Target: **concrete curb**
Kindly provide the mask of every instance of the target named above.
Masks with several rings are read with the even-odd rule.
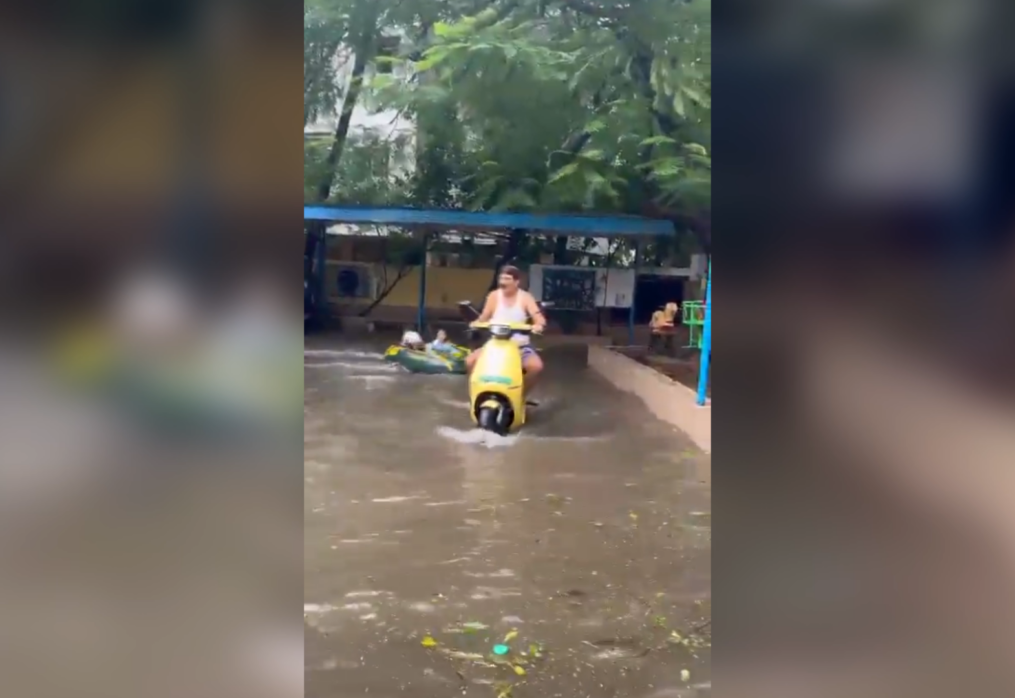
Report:
[[[711,454],[711,404],[701,407],[697,406],[695,392],[663,375],[651,368],[608,348],[588,346],[588,365],[618,389],[638,396],[656,417],[680,429],[703,451]]]

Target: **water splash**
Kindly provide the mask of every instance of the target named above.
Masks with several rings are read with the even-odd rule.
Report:
[[[304,357],[339,358],[339,357],[379,359],[384,356],[377,352],[370,352],[351,350],[310,350],[304,349]]]
[[[488,448],[508,447],[514,445],[520,438],[518,434],[513,434],[505,436],[501,436],[488,431],[477,428],[469,430],[461,430],[445,426],[441,426],[435,430],[438,435],[461,444],[472,445],[479,445]]]

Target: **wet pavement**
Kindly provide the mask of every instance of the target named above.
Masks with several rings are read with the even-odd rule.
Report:
[[[682,435],[652,417],[638,400],[614,390],[564,349],[546,354],[548,370],[535,396],[541,401],[521,435],[494,437],[471,429],[463,376],[412,376],[381,360],[382,345],[351,345],[309,337],[305,354],[305,695],[309,698],[478,696],[496,698],[696,698],[710,696],[710,461]],[[496,643],[510,646],[503,656],[492,653]]]

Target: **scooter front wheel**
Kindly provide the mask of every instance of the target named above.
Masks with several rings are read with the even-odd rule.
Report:
[[[495,407],[481,407],[477,414],[477,421],[480,428],[502,436],[506,436],[510,428],[510,418],[506,418],[502,407],[499,406]]]
[[[493,407],[481,407],[477,414],[477,420],[480,428],[489,431],[497,431],[497,425],[498,409]]]

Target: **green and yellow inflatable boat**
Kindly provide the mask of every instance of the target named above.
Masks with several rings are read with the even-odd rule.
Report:
[[[385,352],[385,361],[396,363],[413,373],[434,374],[466,374],[465,359],[469,352],[466,348],[451,344],[449,349],[436,352],[411,349],[400,345],[393,345]]]

